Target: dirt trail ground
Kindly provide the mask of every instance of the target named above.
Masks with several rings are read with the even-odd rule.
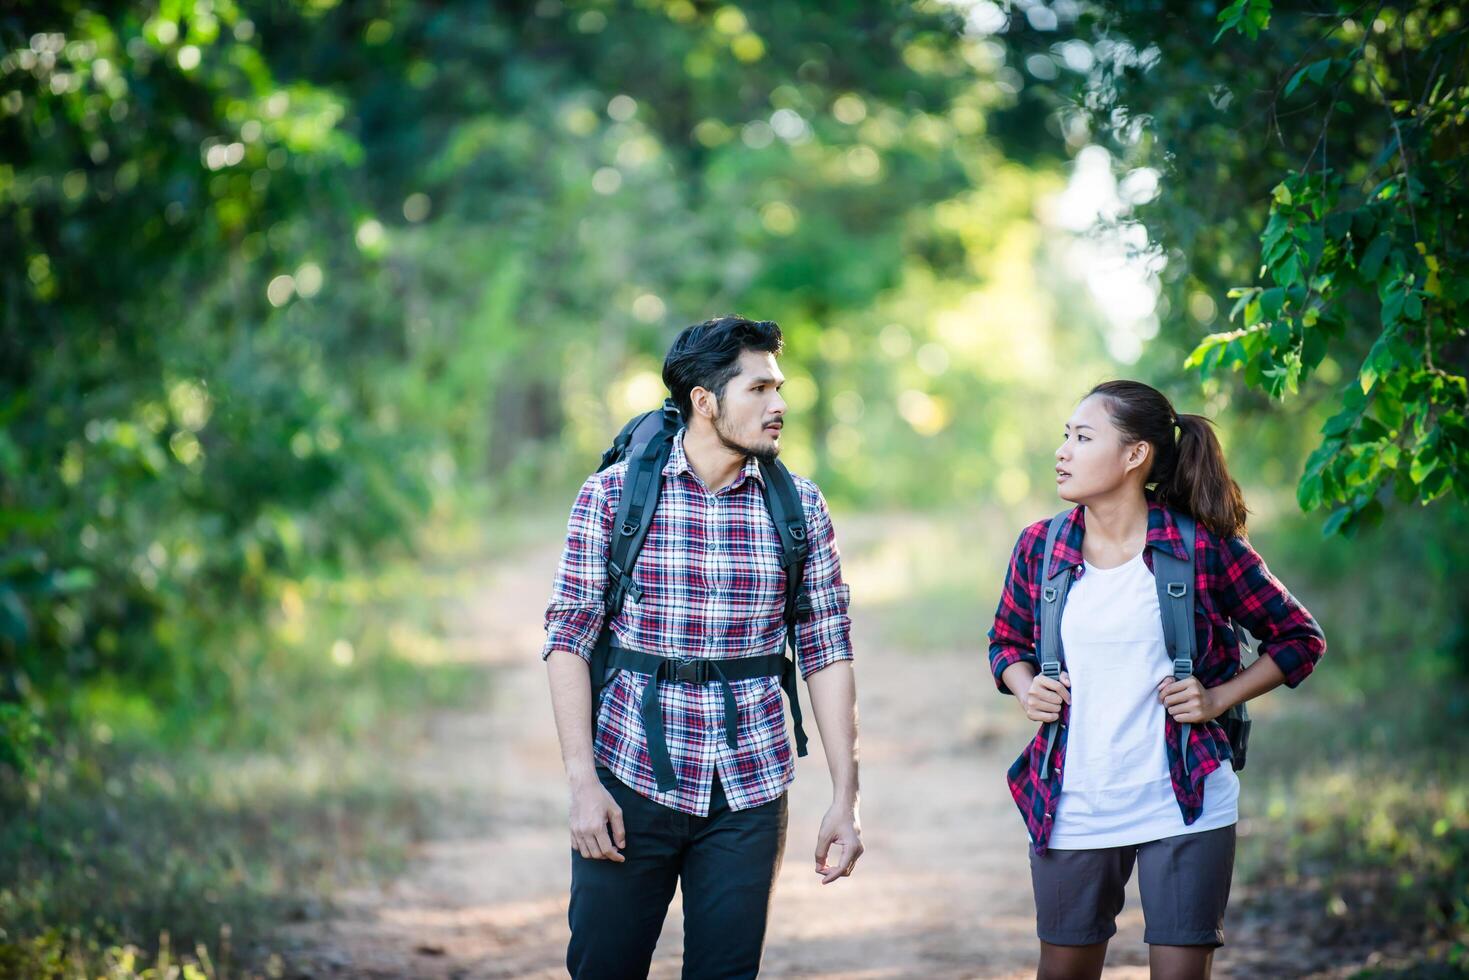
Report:
[[[863,605],[860,583],[854,582],[862,738],[863,825],[867,852],[853,878],[822,887],[811,869],[815,832],[830,795],[824,759],[812,721],[812,754],[798,764],[785,860],[774,901],[763,974],[772,977],[1034,977],[1035,937],[1024,832],[1002,777],[1030,728],[1010,704],[995,693],[975,652],[915,654],[875,649],[868,626],[884,612]],[[294,961],[314,976],[461,978],[563,977],[569,868],[565,789],[542,666],[535,654],[541,642],[540,617],[558,550],[543,544],[490,571],[481,596],[466,608],[457,642],[491,672],[491,703],[433,718],[431,735],[406,777],[436,802],[432,833],[412,852],[406,873],[386,886],[341,895],[336,919],[301,926]],[[1107,977],[1146,977],[1141,916],[1134,887],[1111,948]],[[675,897],[655,959],[653,977],[677,977],[681,954],[679,898]],[[1215,976],[1262,975],[1252,970],[1232,970],[1226,954]]]

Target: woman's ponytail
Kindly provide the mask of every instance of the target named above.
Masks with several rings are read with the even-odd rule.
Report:
[[[1230,474],[1212,421],[1204,416],[1176,413],[1165,395],[1150,386],[1136,381],[1109,381],[1095,387],[1087,396],[1102,395],[1110,415],[1126,441],[1148,441],[1153,451],[1147,483],[1156,485],[1159,503],[1192,516],[1219,537],[1227,538],[1245,533],[1248,512],[1239,486]]]
[[[1203,523],[1218,536],[1228,538],[1245,532],[1247,512],[1240,487],[1229,474],[1221,445],[1214,431],[1212,420],[1200,415],[1182,414],[1177,416],[1178,433],[1176,459],[1166,481],[1159,481],[1159,497],[1166,505],[1185,511]]]

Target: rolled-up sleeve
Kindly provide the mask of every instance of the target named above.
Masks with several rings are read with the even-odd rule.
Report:
[[[1285,675],[1285,683],[1294,689],[1310,674],[1326,651],[1326,641],[1321,627],[1301,603],[1271,574],[1262,558],[1241,535],[1222,540],[1218,551],[1217,592],[1224,612],[1244,626],[1259,642],[1259,654],[1273,659]]]
[[[1033,525],[1022,532],[1014,548],[1004,582],[993,625],[988,633],[990,668],[1000,693],[1013,694],[1001,679],[1004,671],[1015,663],[1025,661],[1040,669],[1034,642],[1034,615],[1031,589],[1030,556],[1037,542],[1037,526],[1043,536],[1045,527],[1044,523]]]
[[[552,593],[545,615],[546,640],[541,653],[543,660],[556,650],[570,652],[589,660],[603,623],[605,612],[604,595],[607,578],[606,564],[611,527],[614,517],[604,486],[605,474],[595,474],[583,484],[569,516],[566,541],[555,576]]]
[[[809,494],[804,494],[807,517],[809,551],[804,574],[804,586],[812,607],[811,616],[796,624],[796,642],[797,660],[802,676],[806,677],[838,661],[854,659],[850,635],[851,623],[849,614],[850,588],[843,582],[840,555],[826,500],[814,484],[809,484]]]

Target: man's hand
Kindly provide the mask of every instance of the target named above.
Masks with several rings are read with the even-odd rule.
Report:
[[[860,824],[856,806],[848,806],[834,802],[823,819],[818,835],[815,856],[815,871],[822,876],[822,884],[829,884],[841,877],[849,877],[864,850],[861,840]],[[839,849],[833,864],[828,865],[827,861],[833,845]]]
[[[572,845],[584,858],[609,860],[621,864],[626,858],[620,853],[626,842],[622,811],[610,794],[594,776],[590,781],[574,784],[572,789],[569,824]]]
[[[1179,723],[1200,724],[1213,720],[1226,711],[1231,705],[1217,695],[1213,689],[1205,688],[1197,677],[1191,676],[1181,681],[1175,681],[1169,676],[1160,681],[1157,687],[1159,700],[1173,719]]]
[[[1043,675],[1035,676],[1020,700],[1027,717],[1032,721],[1043,722],[1055,722],[1060,718],[1061,704],[1071,704],[1069,673],[1063,671],[1058,678],[1054,680]]]

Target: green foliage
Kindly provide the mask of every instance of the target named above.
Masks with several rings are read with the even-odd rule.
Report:
[[[202,715],[227,716],[252,673],[235,642],[242,623],[266,620],[290,590],[402,549],[427,513],[484,484],[501,500],[578,479],[625,416],[657,402],[656,361],[676,328],[734,306],[781,320],[791,340],[787,366],[803,425],[791,427],[791,461],[842,498],[935,500],[1002,487],[1012,500],[1028,483],[1013,461],[989,461],[1050,440],[999,367],[1012,314],[1036,340],[1021,369],[1033,394],[1071,365],[1096,363],[1086,336],[1063,348],[1046,334],[1042,245],[1026,229],[1053,176],[1008,165],[984,121],[1016,100],[990,42],[962,36],[960,13],[943,7],[839,5],[820,12],[774,2],[706,9],[683,3],[509,7],[235,2],[209,5],[31,5],[0,21],[0,252],[21,258],[0,272],[0,700],[56,729],[85,722],[93,686],[118,703],[190,704]],[[6,751],[19,762],[29,743],[7,722]],[[903,453],[912,466],[868,466],[885,449]],[[1056,312],[1085,325],[1094,314],[1080,305]]]
[[[1211,195],[1174,194],[1145,212],[1164,245],[1182,245],[1189,276],[1178,284],[1190,292],[1258,265],[1262,283],[1229,289],[1235,328],[1205,336],[1184,362],[1207,380],[1224,371],[1240,371],[1246,384],[1278,400],[1298,393],[1313,374],[1348,375],[1297,485],[1302,509],[1330,508],[1325,531],[1349,533],[1382,517],[1385,496],[1425,503],[1450,495],[1469,501],[1469,407],[1465,253],[1462,131],[1469,95],[1463,79],[1469,29],[1460,7],[1428,3],[1380,3],[1370,18],[1347,4],[1328,17],[1278,11],[1270,32],[1272,5],[1264,0],[1242,0],[1221,10],[1214,50],[1190,50],[1201,27],[1180,14],[1170,25],[1152,4],[1120,4],[1107,21],[1158,53],[1139,74],[1104,67],[1090,81],[1092,122],[1121,142],[1131,164],[1163,158],[1177,186],[1212,180],[1222,185]],[[1258,262],[1215,233],[1255,221],[1261,217]],[[1145,105],[1152,140],[1134,141],[1103,113],[1134,119],[1124,100]]]

